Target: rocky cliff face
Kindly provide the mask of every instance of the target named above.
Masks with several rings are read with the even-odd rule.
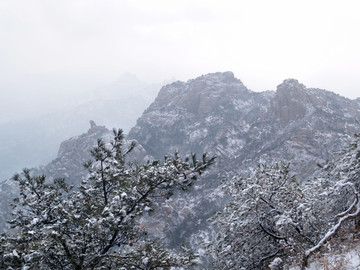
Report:
[[[85,133],[62,142],[58,151],[57,158],[46,165],[33,169],[33,174],[44,174],[51,178],[58,177],[63,177],[70,183],[79,183],[81,179],[86,173],[86,171],[83,164],[91,158],[89,150],[95,147],[99,138],[107,139],[111,134],[109,130],[103,126],[97,126],[94,121],[90,121],[91,125],[90,129]]]
[[[262,139],[264,147],[259,153],[261,159],[268,161],[273,159],[278,160],[287,160],[293,164],[293,169],[297,172],[300,179],[304,179],[311,175],[315,168],[315,164],[323,162],[331,158],[333,153],[346,145],[348,140],[354,133],[359,131],[360,126],[358,120],[360,116],[359,104],[352,100],[350,100],[325,90],[307,88],[293,79],[288,79],[278,86],[274,97],[271,102],[271,106],[268,110],[269,119],[265,121],[272,130],[271,135],[266,138]]]
[[[228,170],[240,172],[260,161],[287,160],[294,164],[294,168],[303,179],[309,176],[315,168],[316,162],[321,162],[331,157],[332,152],[343,145],[351,135],[359,129],[360,109],[359,103],[345,98],[324,90],[307,88],[294,79],[288,79],[278,86],[276,91],[257,93],[250,91],[230,72],[205,75],[185,83],[177,82],[166,86],[161,89],[156,99],[138,120],[136,125],[130,132],[128,138],[137,140],[152,156],[159,157],[165,153],[170,153],[177,151],[185,155],[193,151],[200,153],[207,152],[217,154],[219,167]]]
[[[87,161],[92,159],[90,152],[90,150],[96,146],[99,138],[103,139],[105,143],[110,143],[113,137],[112,131],[108,130],[105,126],[98,126],[94,121],[90,121],[90,128],[87,132],[75,137],[73,137],[61,143],[56,159],[44,166],[32,169],[33,174],[44,174],[51,178],[58,177],[64,178],[68,183],[79,184],[81,180],[86,174],[87,172],[83,165]],[[130,154],[127,160],[137,160],[142,161],[148,157],[144,149],[138,143],[134,150]],[[131,142],[125,140],[125,148],[130,145]]]
[[[164,153],[171,153],[178,151],[183,154],[187,154],[192,151],[199,152],[205,151],[220,154],[225,156],[243,148],[245,142],[243,137],[249,129],[248,123],[258,120],[270,104],[268,100],[262,95],[249,91],[240,80],[236,79],[231,72],[225,72],[205,75],[185,83],[177,82],[166,86],[161,89],[156,99],[138,120],[137,124],[130,132],[128,138],[138,140],[151,155],[159,157]],[[232,150],[225,146],[230,145]]]
[[[9,205],[14,202],[12,200],[18,196],[18,188],[14,181],[10,180],[6,180],[0,183],[0,233],[4,232],[8,232],[10,231],[10,227],[7,223],[7,221],[11,219],[11,214],[12,207]]]

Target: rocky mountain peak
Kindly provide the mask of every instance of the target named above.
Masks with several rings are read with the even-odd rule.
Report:
[[[94,146],[96,143],[98,138],[100,138],[105,135],[103,134],[108,134],[109,130],[104,126],[99,126],[92,120],[90,120],[90,126],[89,130],[85,133],[81,135],[73,137],[68,140],[62,142],[59,149],[57,157],[58,158],[64,157],[65,153],[70,153],[74,152],[78,153],[81,152],[88,151],[88,148],[83,146],[90,145]]]
[[[35,175],[44,174],[51,178],[60,177],[65,178],[68,183],[78,183],[86,173],[86,171],[83,164],[91,158],[89,150],[97,145],[97,139],[102,138],[106,141],[110,136],[110,131],[104,126],[100,126],[91,120],[90,123],[90,127],[87,132],[64,141],[61,143],[59,148],[57,158],[46,165],[37,168],[33,168],[32,171]]]
[[[205,115],[218,106],[225,100],[238,95],[241,93],[247,93],[248,89],[243,84],[240,80],[235,78],[233,72],[218,72],[200,76],[200,77],[190,80],[185,83],[179,81],[165,86],[161,89],[154,103],[149,108],[147,112],[158,109],[167,110],[171,110],[175,108],[182,110],[187,113]]]
[[[306,89],[306,86],[298,81],[297,79],[289,78],[287,79],[285,79],[281,84],[277,86],[277,91],[287,90],[290,91],[298,90],[302,90]]]
[[[311,98],[310,98],[306,87],[295,79],[285,79],[283,83],[277,86],[276,95],[273,105],[273,111],[276,117],[280,120],[281,126],[286,126],[290,122],[299,119],[303,118],[306,114],[311,103]]]
[[[60,145],[57,158],[46,165],[31,169],[34,174],[44,174],[52,178],[59,177],[63,177],[69,183],[79,183],[83,176],[85,176],[87,172],[83,165],[86,161],[91,160],[90,150],[94,148],[97,145],[98,139],[102,139],[107,144],[109,144],[113,138],[113,133],[104,126],[97,125],[93,120],[90,120],[90,127],[87,132],[64,141]],[[144,161],[150,159],[145,150],[141,145],[134,141],[136,145],[132,152],[127,157],[127,161],[135,161],[133,160]],[[124,140],[124,149],[127,149],[131,145],[132,141]]]
[[[292,99],[296,101],[304,102],[308,102],[306,101],[308,95],[307,93],[307,89],[305,85],[298,82],[298,80],[294,79],[285,79],[281,84],[277,86],[276,94],[279,98],[284,99]]]
[[[232,82],[239,82],[240,80],[235,78],[234,73],[230,71],[225,71],[227,72],[219,72],[206,74],[199,77],[189,81],[205,81],[214,83],[215,82],[231,83]]]
[[[263,101],[262,97],[256,103],[252,100],[255,94],[248,90],[239,79],[235,78],[233,72],[219,72],[204,75],[186,82],[177,82],[164,86],[160,91],[156,99],[138,120],[137,125],[129,132],[129,137],[133,139],[139,139],[144,147],[148,147],[147,151],[152,155],[158,156],[159,151],[163,153],[172,153],[178,149],[177,145],[185,146],[182,153],[203,148],[199,148],[199,142],[193,145],[198,139],[202,138],[201,145],[205,146],[207,142],[208,133],[220,133],[225,131],[229,121],[231,127],[238,125],[240,128],[242,119],[244,115],[255,118],[261,110],[259,107]],[[165,145],[170,146],[170,148],[164,149]],[[219,128],[220,124],[224,128]],[[201,131],[197,128],[201,126]]]

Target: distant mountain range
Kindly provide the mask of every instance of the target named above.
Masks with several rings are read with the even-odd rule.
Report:
[[[80,96],[68,96],[68,103],[64,98],[57,103],[57,111],[35,117],[26,118],[23,120],[15,120],[0,123],[0,181],[12,176],[15,172],[20,170],[25,167],[32,167],[47,163],[56,157],[57,151],[61,142],[69,138],[85,131],[88,127],[89,120],[93,120],[110,128],[121,126],[124,132],[128,132],[135,124],[136,120],[155,98],[160,86],[159,84],[150,84],[142,82],[133,75],[127,73],[122,75],[118,80],[101,88],[89,91]],[[69,103],[74,105],[69,107]]]

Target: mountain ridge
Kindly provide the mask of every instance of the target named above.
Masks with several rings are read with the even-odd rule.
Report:
[[[297,132],[292,138],[297,138],[297,143],[304,143],[308,139],[316,146],[314,135],[310,132],[313,128],[320,134],[321,129],[329,128],[336,138],[347,139],[348,135],[356,132],[358,126],[356,122],[360,115],[359,103],[322,89],[307,88],[295,79],[286,79],[278,86],[276,91],[254,92],[247,89],[241,81],[235,78],[232,72],[219,72],[201,76],[186,82],[177,82],[163,87],[155,100],[137,121],[137,125],[130,130],[128,138],[135,139],[141,143],[148,153],[158,158],[164,153],[172,153],[176,151],[185,154],[190,151],[215,153],[228,159],[235,158],[240,162],[245,162],[245,157],[238,159],[245,152],[265,152],[262,148],[269,149],[274,146],[268,144],[272,141],[277,141],[281,145],[281,137],[286,133]],[[325,154],[318,153],[324,161],[330,157]],[[240,152],[245,147],[247,151]]]
[[[286,79],[278,86],[276,91],[254,92],[250,90],[231,72],[218,72],[204,75],[186,82],[175,82],[162,87],[156,98],[144,112],[127,136],[127,140],[137,140],[139,149],[139,159],[157,158],[162,159],[164,154],[172,154],[177,151],[183,156],[195,153],[200,154],[207,152],[218,156],[217,163],[205,174],[192,191],[159,203],[155,208],[157,214],[147,217],[143,221],[151,233],[174,248],[178,242],[189,242],[196,246],[200,237],[197,232],[206,228],[206,219],[226,202],[218,189],[220,179],[238,174],[246,175],[249,169],[259,162],[267,163],[281,160],[292,163],[292,170],[297,173],[300,180],[310,179],[318,164],[332,158],[334,152],[346,145],[350,137],[359,130],[360,102],[342,97],[329,91],[307,87],[294,79]],[[87,158],[85,153],[97,143],[94,134],[108,139],[112,134],[104,127],[94,126],[82,136],[63,142],[56,160],[37,170],[38,174],[45,173],[50,177],[75,176],[70,182],[75,184],[85,172],[79,172],[78,166]],[[79,156],[71,152],[77,147],[81,147]],[[95,127],[102,131],[95,134],[90,130]]]

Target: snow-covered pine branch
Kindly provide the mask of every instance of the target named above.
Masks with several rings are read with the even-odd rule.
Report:
[[[168,269],[172,266],[188,266],[193,264],[194,255],[189,254],[175,254],[151,242],[147,237],[147,232],[138,221],[139,217],[151,209],[153,198],[170,197],[173,189],[187,190],[200,174],[214,162],[215,157],[207,158],[205,154],[202,160],[182,160],[178,154],[167,157],[165,161],[149,161],[143,164],[135,163],[127,164],[125,158],[134,147],[134,143],[124,150],[122,130],[114,130],[114,140],[109,145],[98,139],[98,145],[91,151],[94,160],[86,163],[88,175],[75,190],[71,190],[63,179],[56,179],[52,182],[48,182],[45,176],[32,176],[28,170],[15,176],[14,180],[19,184],[20,196],[14,203],[13,219],[10,223],[16,231],[16,235],[3,235],[1,239],[0,259],[0,268],[33,269],[119,269],[128,265],[138,265],[145,269]]]

